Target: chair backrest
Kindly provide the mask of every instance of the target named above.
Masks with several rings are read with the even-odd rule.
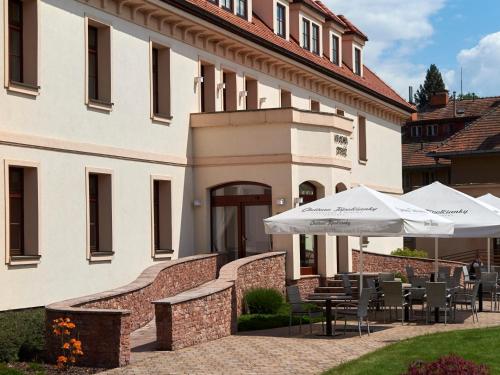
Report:
[[[393,273],[385,272],[381,272],[383,273],[379,273],[378,276],[379,282],[382,283],[386,281],[394,281],[395,277],[395,274]]]
[[[470,281],[470,277],[469,273],[468,268],[467,266],[462,266],[462,271],[464,275],[464,281]]]
[[[412,284],[412,287],[421,288],[425,288],[426,284],[429,280],[428,278],[422,277],[414,277]]]
[[[495,291],[496,289],[498,278],[498,273],[496,272],[482,272],[481,275],[481,281],[483,285],[483,291],[488,292]]]
[[[341,275],[343,287],[344,289],[344,293],[348,295],[352,295],[352,284],[350,278],[348,274],[343,274]]]
[[[402,305],[403,293],[402,286],[402,282],[398,281],[383,281],[382,286],[384,294],[384,305],[388,307],[394,307],[396,306],[401,307]]]
[[[413,267],[407,265],[405,268],[408,280],[411,284],[415,276]]]
[[[452,279],[453,285],[451,286],[455,287],[459,285],[460,283],[463,270],[463,268],[461,267],[455,267],[453,273]]]
[[[365,318],[368,314],[368,308],[371,296],[372,296],[375,291],[374,289],[370,288],[363,288],[361,292],[361,295],[359,299],[357,313],[358,318]]]
[[[302,304],[302,299],[300,293],[300,291],[297,285],[290,285],[292,286],[287,286],[287,294],[288,300],[291,305],[291,308],[292,312],[301,312],[304,310]]]
[[[481,279],[481,267],[477,265],[476,265],[474,267],[473,265],[474,272],[474,276],[475,274],[476,279]]]
[[[447,302],[446,295],[447,297],[446,288],[446,282],[426,282],[426,296],[427,296],[426,300],[429,307],[445,307]]]
[[[471,295],[472,295],[471,302],[474,306],[475,305],[477,298],[480,284],[479,282],[475,282],[473,287]]]

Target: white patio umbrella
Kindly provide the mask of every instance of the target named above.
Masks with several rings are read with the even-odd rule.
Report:
[[[438,182],[435,182],[431,184],[408,193],[402,196],[401,199],[407,202],[423,208],[432,213],[436,214],[453,222],[455,230],[452,237],[457,238],[488,238],[496,235],[500,235],[500,217],[496,212],[495,208],[455,189],[449,187]],[[438,269],[438,253],[439,249],[438,238],[435,238],[435,271],[437,277]]]
[[[266,234],[320,234],[358,236],[360,249],[360,289],[362,289],[363,281],[363,236],[380,237],[409,236],[424,237],[447,236],[453,234],[453,224],[448,220],[386,194],[381,193],[364,186],[355,188],[338,193],[292,209],[264,220]]]
[[[500,198],[497,197],[492,194],[488,193],[476,199],[491,206],[498,210],[498,214],[500,214]],[[490,257],[491,249],[491,238],[488,238],[487,241],[488,271],[490,271],[490,263],[491,255]]]

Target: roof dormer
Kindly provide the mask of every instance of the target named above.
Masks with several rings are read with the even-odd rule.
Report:
[[[252,8],[252,0],[207,0],[219,6],[223,9],[236,15],[250,22],[251,22]]]
[[[324,55],[333,63],[338,66],[342,66],[342,46],[343,34],[346,28],[337,22],[331,21],[327,21],[323,28],[323,47]]]
[[[290,31],[289,0],[253,0],[253,11],[269,28],[273,30],[275,34],[289,41]]]
[[[365,34],[364,34],[349,21],[345,16],[339,15],[339,18],[346,24],[346,30],[342,37],[342,58],[345,63],[353,72],[353,73],[362,77],[364,74],[363,70],[364,62],[363,49],[365,44],[368,39]]]
[[[295,2],[290,5],[290,35],[299,43],[301,47],[319,56],[323,56],[323,25],[325,22],[325,16],[316,9],[314,9],[302,2]]]

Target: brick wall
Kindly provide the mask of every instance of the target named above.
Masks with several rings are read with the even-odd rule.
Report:
[[[258,287],[278,289],[283,294],[285,290],[285,253],[279,252],[272,252],[245,258],[229,263],[221,268],[219,278],[202,286],[175,296],[154,302],[155,306],[158,350],[175,350],[227,336],[236,332],[237,324],[237,317],[243,312],[243,296],[247,290]]]
[[[211,254],[182,258],[178,260],[162,262],[146,269],[134,282],[123,287],[89,296],[55,303],[46,307],[46,344],[48,360],[53,362],[59,350],[60,342],[52,334],[51,326],[54,319],[62,317],[68,317],[74,321],[77,326],[79,334],[85,354],[80,361],[81,365],[93,367],[116,367],[128,364],[130,357],[130,333],[134,330],[141,327],[154,318],[154,306],[150,303],[157,299],[175,295],[182,292],[196,287],[215,279],[217,274],[217,255]]]
[[[434,272],[434,259],[406,257],[378,254],[364,251],[363,260],[364,265],[363,270],[368,273],[389,272],[401,272],[402,274],[406,274],[406,270],[405,268],[407,265],[412,266],[416,275],[429,275]],[[352,249],[352,256],[353,272],[359,272],[359,250]],[[439,260],[439,266],[450,266],[452,274],[455,267],[463,267],[463,263]]]
[[[318,275],[312,275],[310,276],[303,276],[297,280],[288,280],[287,283],[289,285],[297,285],[299,289],[300,294],[303,299],[307,299],[310,294],[314,293],[316,288],[324,284],[322,277]]]

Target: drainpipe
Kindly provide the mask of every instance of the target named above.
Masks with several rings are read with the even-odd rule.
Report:
[[[454,117],[457,117],[457,106],[456,95],[456,91],[453,92],[454,108]]]

